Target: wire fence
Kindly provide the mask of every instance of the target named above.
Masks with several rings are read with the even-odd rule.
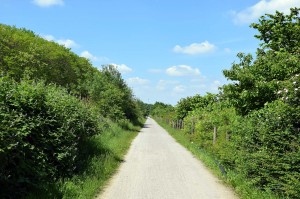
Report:
[[[172,119],[156,118],[164,122],[170,126],[175,129],[179,129],[181,130],[185,129],[186,125],[184,121],[185,120],[180,119],[176,120]],[[212,141],[213,145],[215,145],[217,141],[218,137],[218,127],[216,126],[214,126],[212,130]],[[190,134],[194,134],[195,132],[196,121],[193,118],[191,122],[189,125],[189,129],[187,130]],[[229,133],[226,132],[226,139],[228,142],[230,138]]]

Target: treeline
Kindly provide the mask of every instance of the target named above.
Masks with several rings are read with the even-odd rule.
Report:
[[[260,18],[259,22],[250,25],[260,33],[254,37],[263,41],[257,50],[255,58],[250,54],[238,53],[239,63],[233,63],[231,69],[223,71],[224,76],[231,82],[221,87],[219,94],[207,94],[203,96],[198,95],[181,99],[175,107],[157,103],[152,108],[152,114],[166,121],[173,120],[184,120],[183,132],[192,142],[216,157],[228,173],[234,173],[249,185],[261,190],[270,191],[282,198],[299,198],[300,192],[300,66],[300,24],[299,9],[293,8],[288,16],[278,12],[273,15],[268,14]],[[232,181],[233,186],[238,186],[233,179],[227,179]]]
[[[147,104],[135,98],[132,92],[114,66],[105,66],[100,70],[93,67],[90,61],[77,55],[66,48],[54,42],[47,41],[31,31],[0,24],[0,163],[0,198],[17,198],[24,197],[28,192],[38,189],[48,183],[55,182],[64,177],[70,177],[80,171],[84,157],[81,153],[81,149],[85,147],[86,140],[105,131],[109,126],[110,121],[118,124],[125,129],[129,129],[134,125],[141,125],[144,116],[148,114]]]

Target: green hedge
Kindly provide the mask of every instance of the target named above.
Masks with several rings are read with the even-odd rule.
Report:
[[[245,118],[235,129],[235,134],[239,135],[239,140],[234,140],[237,149],[239,158],[236,163],[236,166],[239,172],[245,174],[247,178],[251,180],[256,186],[264,189],[268,189],[291,198],[298,198],[300,194],[300,137],[298,124],[300,118],[299,109],[295,108],[280,100],[277,100],[267,105],[262,109],[258,111],[255,111]]]
[[[94,111],[77,98],[70,95],[64,90],[53,85],[47,86],[42,83],[36,83],[28,81],[15,82],[3,76],[0,80],[0,122],[0,184],[1,190],[0,197],[15,197],[34,188],[38,188],[43,183],[48,182],[52,182],[61,177],[69,176],[76,171],[77,165],[78,150],[80,143],[88,137],[95,135],[101,131],[101,117]],[[16,194],[15,190],[19,190]]]

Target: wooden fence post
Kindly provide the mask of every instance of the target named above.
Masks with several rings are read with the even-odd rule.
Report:
[[[217,127],[214,127],[213,138],[213,146],[216,142],[217,138]]]
[[[192,118],[192,134],[194,134],[195,130],[195,120],[193,116]]]
[[[230,137],[229,133],[227,131],[226,133],[226,141],[229,141]]]

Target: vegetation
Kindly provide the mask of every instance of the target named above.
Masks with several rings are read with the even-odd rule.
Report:
[[[268,14],[260,18],[259,22],[250,26],[258,30],[259,34],[255,36],[263,42],[257,50],[255,60],[251,54],[240,53],[236,56],[240,59],[239,63],[233,63],[231,69],[222,71],[230,83],[220,88],[220,93],[216,95],[210,94],[203,96],[198,95],[180,100],[175,108],[164,105],[151,113],[164,121],[179,119],[184,119],[184,127],[179,132],[195,146],[200,147],[202,151],[215,157],[222,166],[227,174],[227,179],[243,198],[298,198],[300,194],[300,131],[300,113],[300,89],[299,85],[300,79],[300,49],[299,40],[300,21],[298,8],[292,8],[289,15],[277,12],[273,15]]]
[[[175,107],[158,102],[153,105],[146,104],[134,97],[132,92],[114,66],[107,65],[100,70],[93,67],[89,60],[78,56],[68,49],[53,42],[47,41],[30,31],[0,24],[0,187],[0,198],[39,198],[92,198],[121,161],[122,157],[136,133],[138,126],[149,113],[169,123],[173,120],[184,120],[184,125],[181,130],[171,133],[196,154],[202,157],[212,156],[225,174],[226,178],[243,198],[298,198],[300,194],[300,74],[300,21],[298,8],[293,8],[288,16],[278,12],[273,15],[268,14],[260,18],[259,23],[250,25],[260,33],[254,36],[263,42],[255,55],[241,53],[237,55],[239,62],[232,65],[231,69],[223,71],[225,77],[232,82],[221,87],[219,94],[198,95],[180,100]]]
[[[123,158],[133,139],[137,134],[139,128],[135,127],[130,130],[125,130],[115,123],[109,122],[108,125],[102,134],[97,135],[87,140],[82,144],[81,151],[81,157],[80,168],[77,173],[67,178],[62,178],[50,185],[46,184],[40,189],[32,191],[28,197],[28,199],[50,198],[61,198],[65,199],[82,198],[93,198],[102,191],[110,177],[114,174],[119,165],[123,162]]]
[[[136,134],[137,126],[142,124],[143,118],[148,113],[147,104],[135,99],[130,88],[128,87],[115,67],[108,65],[99,70],[93,67],[87,59],[78,56],[68,49],[53,42],[47,41],[30,31],[0,24],[0,155],[0,198],[20,198],[29,196],[34,198],[34,192],[49,198],[74,198],[78,197],[91,198],[99,188],[98,185],[103,185],[103,180],[108,178],[121,160],[132,139]],[[88,189],[80,194],[82,189]]]

